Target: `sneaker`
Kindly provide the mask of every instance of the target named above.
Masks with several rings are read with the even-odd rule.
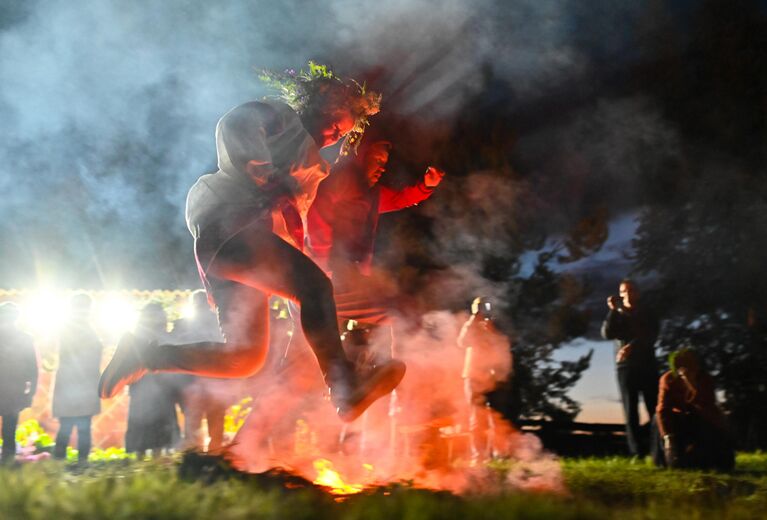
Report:
[[[337,413],[340,419],[345,422],[351,422],[358,418],[373,402],[393,391],[405,375],[406,365],[398,360],[390,360],[380,365],[375,367],[366,373],[355,373],[354,377],[355,381],[348,383],[349,388],[344,389],[344,384],[333,385],[331,389],[331,396],[337,408]],[[339,387],[346,391],[338,391]]]
[[[99,394],[101,398],[111,398],[115,396],[126,386],[136,382],[148,372],[141,360],[141,353],[149,347],[149,343],[145,343],[135,337],[125,339],[119,343],[114,355],[102,374],[99,381]]]

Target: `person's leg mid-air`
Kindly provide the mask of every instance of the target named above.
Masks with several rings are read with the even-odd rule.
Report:
[[[405,364],[395,359],[373,368],[368,374],[358,374],[345,356],[339,335],[332,286],[326,275],[307,257],[263,226],[257,224],[247,228],[228,241],[216,255],[206,273],[219,309],[219,319],[227,343],[198,343],[190,345],[171,345],[150,349],[143,345],[126,343],[124,348],[118,350],[102,375],[100,390],[102,397],[113,397],[126,385],[138,379],[147,371],[164,371],[188,373],[211,377],[237,378],[252,375],[263,365],[268,347],[268,295],[275,294],[292,299],[300,305],[302,326],[307,339],[316,356],[340,418],[345,421],[352,421],[377,399],[391,392],[405,375]]]

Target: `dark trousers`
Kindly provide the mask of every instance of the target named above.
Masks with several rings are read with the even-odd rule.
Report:
[[[19,415],[18,413],[8,414],[2,415],[2,438],[3,442],[2,453],[2,462],[11,462],[15,460],[16,446],[15,435],[18,423]]]
[[[641,393],[648,415],[652,419],[657,404],[658,386],[658,376],[656,370],[639,370],[631,367],[618,365],[617,375],[626,424],[626,432],[628,447],[631,455],[642,456],[647,455],[648,439],[642,438],[639,420],[639,394]]]
[[[269,343],[269,295],[275,294],[299,303],[303,332],[329,384],[346,381],[353,368],[346,358],[339,336],[336,309],[333,297],[333,287],[329,279],[311,259],[272,232],[270,219],[268,226],[258,223],[252,224],[227,241],[218,252],[205,273],[205,284],[212,292],[218,308],[220,326],[226,337],[226,344],[205,342],[183,345],[163,345],[163,349],[153,349],[147,364],[150,369],[222,378],[239,378],[251,376],[260,370],[266,359]],[[198,260],[210,257],[210,252],[202,251],[198,243],[195,247]]]
[[[60,427],[55,440],[54,457],[58,459],[66,459],[66,449],[69,443],[72,431],[76,426],[78,441],[78,462],[86,462],[91,449],[91,422],[92,416],[80,416],[76,417],[60,417]]]
[[[735,464],[735,454],[733,446],[727,434],[703,420],[699,416],[691,414],[673,413],[670,418],[669,433],[674,436],[676,453],[676,460],[671,465],[676,468],[711,469],[722,471],[731,471]],[[652,425],[652,444],[651,453],[654,463],[660,467],[665,467],[670,465],[665,456],[663,443],[657,423],[657,418],[653,418]]]

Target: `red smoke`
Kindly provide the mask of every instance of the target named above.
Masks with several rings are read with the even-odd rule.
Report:
[[[279,366],[282,353],[271,352],[272,363],[258,376],[249,380],[248,393],[253,396],[252,411],[226,454],[236,467],[244,471],[259,472],[275,467],[283,467],[313,481],[318,477],[318,467],[331,467],[348,484],[376,485],[409,480],[416,486],[460,492],[503,490],[509,488],[558,490],[562,488],[559,465],[553,457],[544,453],[537,438],[519,433],[496,412],[492,412],[496,456],[511,458],[511,470],[504,476],[486,469],[485,464],[471,465],[468,408],[462,375],[465,352],[456,342],[467,316],[435,311],[424,316],[420,326],[410,327],[399,321],[395,326],[394,354],[407,363],[408,373],[394,394],[375,403],[360,419],[346,426],[337,417],[330,402],[324,398],[325,388],[315,359],[307,346],[293,344],[283,367]],[[391,347],[391,331],[383,326],[372,342],[383,353]],[[494,343],[508,350],[509,340],[499,334]]]

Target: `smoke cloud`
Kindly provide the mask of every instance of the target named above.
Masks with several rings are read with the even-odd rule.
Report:
[[[381,485],[410,480],[417,486],[461,492],[498,492],[511,489],[563,490],[561,468],[553,456],[544,452],[538,439],[517,431],[495,411],[489,411],[487,441],[477,440],[480,460],[491,451],[495,456],[511,456],[517,462],[506,476],[471,463],[470,409],[462,377],[466,352],[457,341],[461,328],[469,315],[443,312],[426,313],[418,327],[403,321],[397,322],[394,335],[384,326],[372,340],[373,348],[382,359],[393,354],[407,363],[407,374],[393,395],[379,400],[358,420],[348,425],[339,422],[329,401],[323,398],[325,387],[313,356],[306,345],[294,341],[283,364],[284,347],[278,346],[271,353],[271,366],[250,380],[240,391],[253,397],[250,414],[225,454],[239,470],[260,472],[282,466],[311,480],[317,478],[317,460],[327,460],[348,484]],[[493,332],[491,349],[474,346],[483,366],[504,366],[504,362],[492,362],[493,356],[507,356],[510,348],[508,338]],[[498,374],[499,379],[513,377],[510,373]]]
[[[214,129],[217,118],[233,105],[265,95],[254,69],[298,67],[310,58],[329,63],[343,74],[366,79],[385,94],[385,110],[418,123],[426,120],[434,132],[449,128],[454,117],[466,109],[466,100],[483,91],[482,67],[489,65],[509,90],[483,93],[515,108],[539,100],[588,71],[593,60],[609,48],[625,48],[631,36],[622,36],[609,22],[624,22],[634,15],[629,8],[604,8],[598,22],[583,19],[587,6],[563,0],[545,2],[449,1],[356,2],[340,0],[311,4],[303,2],[154,2],[108,3],[92,1],[69,3],[42,0],[4,5],[0,18],[0,119],[0,185],[3,189],[0,236],[7,249],[0,259],[0,285],[12,287],[36,285],[47,279],[66,286],[99,287],[161,287],[196,284],[190,241],[182,218],[186,191],[199,175],[215,169]],[[582,25],[587,21],[591,33],[610,30],[604,45],[596,37],[584,42]]]

